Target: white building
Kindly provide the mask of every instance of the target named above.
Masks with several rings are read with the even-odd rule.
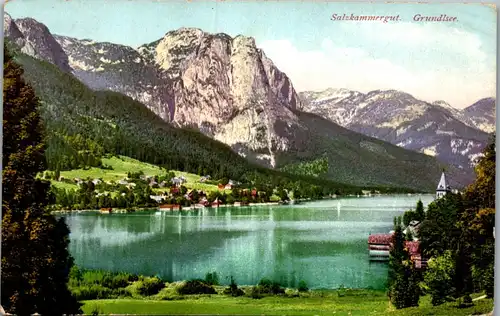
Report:
[[[448,193],[451,192],[451,188],[450,187],[447,183],[446,178],[444,171],[443,171],[439,182],[436,191],[436,199],[442,198],[444,196]]]

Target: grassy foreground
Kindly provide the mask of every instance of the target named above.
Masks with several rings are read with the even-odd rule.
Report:
[[[474,302],[474,307],[459,309],[454,301],[435,307],[431,305],[429,297],[422,297],[419,307],[396,310],[391,306],[385,293],[380,291],[354,290],[340,296],[338,291],[314,291],[307,293],[301,293],[299,297],[267,296],[260,299],[255,299],[248,297],[232,297],[224,295],[186,295],[174,300],[122,299],[96,300],[83,301],[83,311],[88,314],[97,311],[104,314],[219,314],[231,315],[238,314],[308,315],[407,315],[411,316],[424,315],[450,315],[459,316],[485,314],[493,310],[493,299],[482,299]]]

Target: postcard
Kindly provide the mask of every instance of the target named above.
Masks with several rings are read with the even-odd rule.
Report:
[[[494,270],[497,11],[493,4],[380,3],[311,1],[151,1],[13,0],[4,5],[2,276],[1,293],[2,313],[54,315],[61,314],[270,314],[403,315],[407,312],[460,315],[493,311]]]

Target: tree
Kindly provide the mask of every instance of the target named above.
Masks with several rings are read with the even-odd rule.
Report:
[[[390,252],[389,260],[388,279],[389,294],[391,297],[391,288],[401,271],[401,263],[404,259],[404,238],[401,225],[401,217],[396,217],[398,218],[394,218],[394,233],[392,241],[392,246]]]
[[[429,259],[428,264],[428,269],[424,276],[426,290],[431,296],[431,302],[434,306],[439,305],[447,301],[449,297],[455,293],[454,280],[456,278],[455,267],[455,263],[451,250],[446,250],[443,255]]]
[[[403,215],[403,223],[406,228],[410,223],[412,221],[416,219],[416,215],[415,211],[411,210],[407,210]]]
[[[287,192],[282,188],[278,188],[277,190],[277,194],[281,201],[288,201],[289,199]]]
[[[295,189],[293,192],[293,196],[295,200],[298,200],[302,198],[302,197],[301,193],[299,189]]]
[[[180,191],[182,195],[185,195],[186,194],[188,190],[185,186],[181,185],[180,187]]]
[[[423,204],[421,200],[419,198],[419,202],[418,200],[417,205],[415,211],[415,220],[419,221],[420,222],[424,220],[425,218],[425,213]]]
[[[463,285],[463,293],[468,294],[472,287],[470,279],[474,276],[476,283],[476,290],[480,291],[485,290],[489,296],[493,296],[493,273],[495,240],[493,234],[493,228],[495,225],[495,178],[496,160],[495,136],[493,136],[491,143],[487,145],[483,151],[483,155],[479,160],[475,168],[476,176],[475,180],[466,190],[464,194],[464,203],[466,210],[462,213],[457,225],[461,232],[461,252],[468,257],[458,262],[460,265],[459,269],[466,269],[468,278],[459,278],[460,283],[466,281]]]
[[[457,194],[448,193],[446,196],[429,204],[425,219],[422,223],[419,229],[419,238],[421,247],[424,255],[428,258],[442,254],[446,250],[456,250],[457,243],[460,238],[460,230],[457,226],[457,222],[464,210],[462,197]]]
[[[68,313],[80,313],[80,305],[67,288],[68,274],[73,263],[68,251],[69,230],[63,219],[57,220],[47,211],[47,206],[54,198],[49,194],[50,183],[36,178],[36,173],[46,170],[45,152],[39,108],[39,102],[32,89],[21,77],[23,73],[4,46],[3,129],[3,160],[2,233],[2,262],[1,295],[2,305],[6,311],[20,315],[26,315],[36,312],[49,315]]]
[[[389,289],[388,293],[391,303],[398,309],[410,307],[414,306],[418,306],[420,295],[420,291],[417,272],[415,270],[413,262],[410,260],[408,251],[405,247],[405,242],[401,225],[401,217],[398,217],[395,221],[395,230],[393,238],[392,247],[390,251],[390,255],[388,281],[388,285]]]
[[[496,159],[495,136],[494,134],[491,141],[482,152],[483,156],[479,160],[475,168],[476,176],[475,180],[466,190],[464,195],[467,208],[473,208],[477,209],[484,208],[495,208],[495,177],[496,165],[495,161]]]

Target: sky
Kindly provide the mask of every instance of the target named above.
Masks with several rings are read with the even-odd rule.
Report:
[[[364,92],[391,89],[401,90],[426,101],[444,100],[454,107],[463,108],[484,97],[496,97],[496,12],[494,8],[478,4],[442,4],[370,3],[303,1],[190,1],[110,0],[10,0],[4,8],[13,18],[31,17],[43,23],[55,34],[115,43],[136,47],[157,40],[169,31],[183,27],[196,27],[211,33],[226,33],[232,36],[241,35],[254,37],[258,46],[272,59],[276,66],[290,77],[297,91],[318,91],[328,88],[343,88]],[[363,15],[400,15],[400,21],[387,22],[375,21],[331,21],[332,14]],[[412,17],[417,14],[428,16],[438,16],[442,14],[457,18],[456,22],[415,22]]]

